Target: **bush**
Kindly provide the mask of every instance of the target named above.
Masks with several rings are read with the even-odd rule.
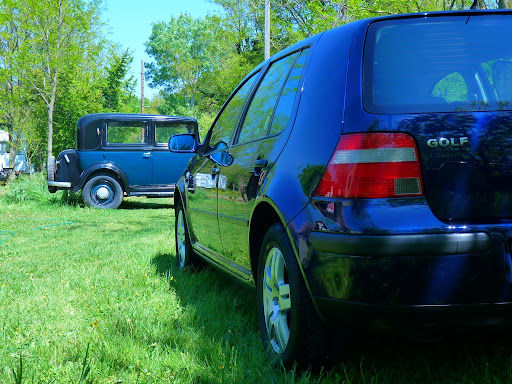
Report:
[[[20,175],[14,180],[9,182],[7,185],[0,187],[0,198],[8,202],[15,203],[31,201],[46,204],[69,205],[77,205],[82,203],[82,201],[79,193],[74,193],[70,191],[58,191],[54,194],[52,194],[48,191],[45,177],[43,173],[37,173],[33,174]]]

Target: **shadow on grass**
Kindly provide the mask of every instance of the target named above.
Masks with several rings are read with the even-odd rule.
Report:
[[[151,264],[155,269],[157,275],[168,275],[172,270],[171,255],[167,254],[160,254],[156,256],[151,260]]]
[[[435,341],[412,341],[403,335],[391,334],[386,335],[376,334],[363,330],[352,335],[350,348],[326,364],[328,368],[324,371],[307,373],[315,383],[345,382],[353,383],[512,383],[512,345],[509,331],[499,328],[493,332],[488,329],[457,330],[457,332],[439,333],[442,337]],[[162,254],[153,258],[151,262],[157,274],[168,276],[169,289],[174,291],[182,306],[192,311],[195,319],[193,327],[207,343],[221,339],[247,361],[244,369],[252,369],[263,362],[255,355],[264,354],[258,331],[255,290],[235,283],[223,273],[209,267],[196,271],[180,272],[175,265],[174,254]],[[279,375],[280,369],[270,364],[260,371],[263,378],[273,374]],[[340,350],[345,340],[338,335],[329,334],[330,340]]]
[[[161,198],[155,200],[146,198],[138,198],[135,200],[124,200],[121,204],[118,209],[125,210],[129,210],[152,209],[166,209],[173,208],[173,200],[170,198],[165,199]]]

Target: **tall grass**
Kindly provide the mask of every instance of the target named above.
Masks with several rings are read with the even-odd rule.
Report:
[[[210,267],[195,273],[182,273],[175,268],[173,207],[167,199],[128,198],[118,210],[105,211],[76,205],[67,205],[41,191],[41,178],[19,179],[19,184],[0,188],[0,383],[305,383],[507,383],[512,381],[512,348],[506,334],[488,337],[465,334],[434,343],[424,344],[368,337],[335,366],[319,371],[284,370],[266,357],[261,344],[256,318],[255,291],[235,283]]]
[[[24,174],[9,182],[0,189],[0,196],[4,202],[15,203],[26,202],[30,201],[45,204],[60,205],[58,204],[71,205],[82,204],[80,193],[74,193],[70,191],[58,191],[54,194],[49,194],[45,177],[42,173],[36,173],[34,174]]]

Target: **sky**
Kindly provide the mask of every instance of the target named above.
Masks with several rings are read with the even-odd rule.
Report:
[[[105,0],[106,9],[102,13],[102,20],[106,23],[106,27],[103,31],[109,40],[119,45],[123,51],[128,49],[133,52],[133,60],[130,71],[137,81],[136,93],[140,98],[141,90],[140,84],[141,76],[141,60],[148,62],[153,61],[145,51],[144,43],[148,40],[151,33],[153,23],[164,21],[169,21],[172,16],[178,16],[182,13],[188,13],[195,17],[203,17],[209,14],[220,12],[220,7],[206,0]],[[157,94],[158,90],[150,88],[146,79],[145,97],[151,99]]]

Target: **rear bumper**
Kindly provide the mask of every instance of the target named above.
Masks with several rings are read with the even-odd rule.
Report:
[[[512,302],[490,303],[463,305],[425,305],[411,306],[401,305],[393,306],[371,305],[324,298],[315,298],[315,303],[319,311],[330,326],[338,328],[343,327],[358,328],[383,332],[421,333],[430,330],[441,331],[445,329],[458,330],[462,328],[504,326],[512,326]]]
[[[53,187],[65,189],[70,189],[71,187],[71,182],[53,181],[47,181],[48,188],[49,187]]]
[[[340,234],[320,231],[312,231],[309,236],[311,255],[303,269],[312,295],[319,302],[325,302],[354,303],[358,305],[388,308],[415,307],[438,307],[458,305],[480,305],[484,303],[495,305],[512,302],[512,257],[505,246],[504,237],[494,237],[485,232],[391,235],[381,236]],[[439,310],[429,309],[434,312]]]

